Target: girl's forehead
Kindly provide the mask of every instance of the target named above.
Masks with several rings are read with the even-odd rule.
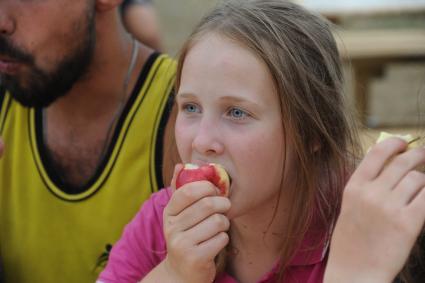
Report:
[[[218,49],[225,49],[228,51],[220,54],[224,56],[226,55],[234,50],[237,50],[246,52],[251,53],[252,56],[255,56],[242,41],[243,40],[238,40],[234,38],[230,38],[230,37],[222,33],[214,31],[212,31],[203,34],[196,38],[192,43],[188,50],[188,54],[199,49],[209,49],[210,51],[214,51]]]
[[[260,68],[268,72],[268,68],[262,60],[248,48],[241,43],[237,41],[216,33],[209,33],[196,40],[192,46],[187,51],[183,64],[183,69],[189,65],[207,69],[216,70],[216,68],[220,70],[220,72],[233,71],[240,71],[247,75],[250,69]]]

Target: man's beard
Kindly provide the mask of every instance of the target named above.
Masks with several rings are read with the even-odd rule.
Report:
[[[65,95],[73,86],[86,72],[90,64],[93,57],[95,44],[95,30],[94,9],[88,11],[85,26],[83,29],[83,35],[80,41],[74,49],[68,54],[64,55],[57,65],[54,71],[50,72],[46,72],[35,65],[33,56],[15,47],[9,43],[5,37],[0,35],[0,54],[6,56],[19,63],[23,63],[30,67],[30,72],[29,76],[25,78],[25,83],[19,82],[19,78],[6,74],[0,74],[0,85],[6,88],[16,100],[26,107],[46,107],[60,97]],[[76,29],[81,29],[81,27],[76,27]]]

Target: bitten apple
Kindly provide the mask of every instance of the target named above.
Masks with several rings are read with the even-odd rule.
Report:
[[[184,165],[184,166],[178,174],[176,181],[176,189],[178,189],[185,184],[192,182],[205,180],[210,182],[216,186],[219,190],[221,195],[227,197],[229,194],[230,180],[229,176],[225,170],[221,165],[213,163],[206,165],[200,166],[193,164],[188,163]]]

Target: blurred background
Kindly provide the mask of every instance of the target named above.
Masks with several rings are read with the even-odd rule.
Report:
[[[378,132],[383,130],[395,133],[411,133],[416,135],[425,136],[425,0],[360,0],[352,1],[342,0],[338,1],[326,0],[293,0],[307,8],[323,15],[335,24],[334,30],[344,64],[346,79],[346,93],[349,98],[351,106],[357,111],[359,120],[364,127],[364,138],[366,143],[373,142]],[[153,0],[157,15],[160,28],[161,46],[162,50],[173,56],[177,56],[179,48],[194,26],[206,11],[212,8],[220,0]]]

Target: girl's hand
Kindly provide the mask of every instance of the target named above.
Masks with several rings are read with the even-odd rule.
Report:
[[[216,268],[214,259],[221,250],[227,245],[229,238],[226,232],[229,228],[230,223],[228,219],[224,214],[230,209],[230,203],[229,198],[218,196],[218,190],[212,183],[205,181],[196,182],[189,183],[174,191],[170,201],[164,211],[164,233],[167,245],[167,256],[163,263],[167,271],[176,279],[174,282],[202,283],[214,281],[216,273]],[[175,171],[171,187],[175,188],[175,181],[177,173],[181,170],[181,166],[177,165]]]
[[[416,167],[425,163],[425,148],[418,148],[406,151],[407,143],[397,138],[390,138],[374,146],[366,156],[347,184],[343,197],[341,213],[336,224],[331,243],[329,259],[325,275],[324,283],[343,282],[360,282],[364,283],[373,282],[392,282],[404,265],[415,242],[424,225],[425,213],[425,174],[415,171]]]

